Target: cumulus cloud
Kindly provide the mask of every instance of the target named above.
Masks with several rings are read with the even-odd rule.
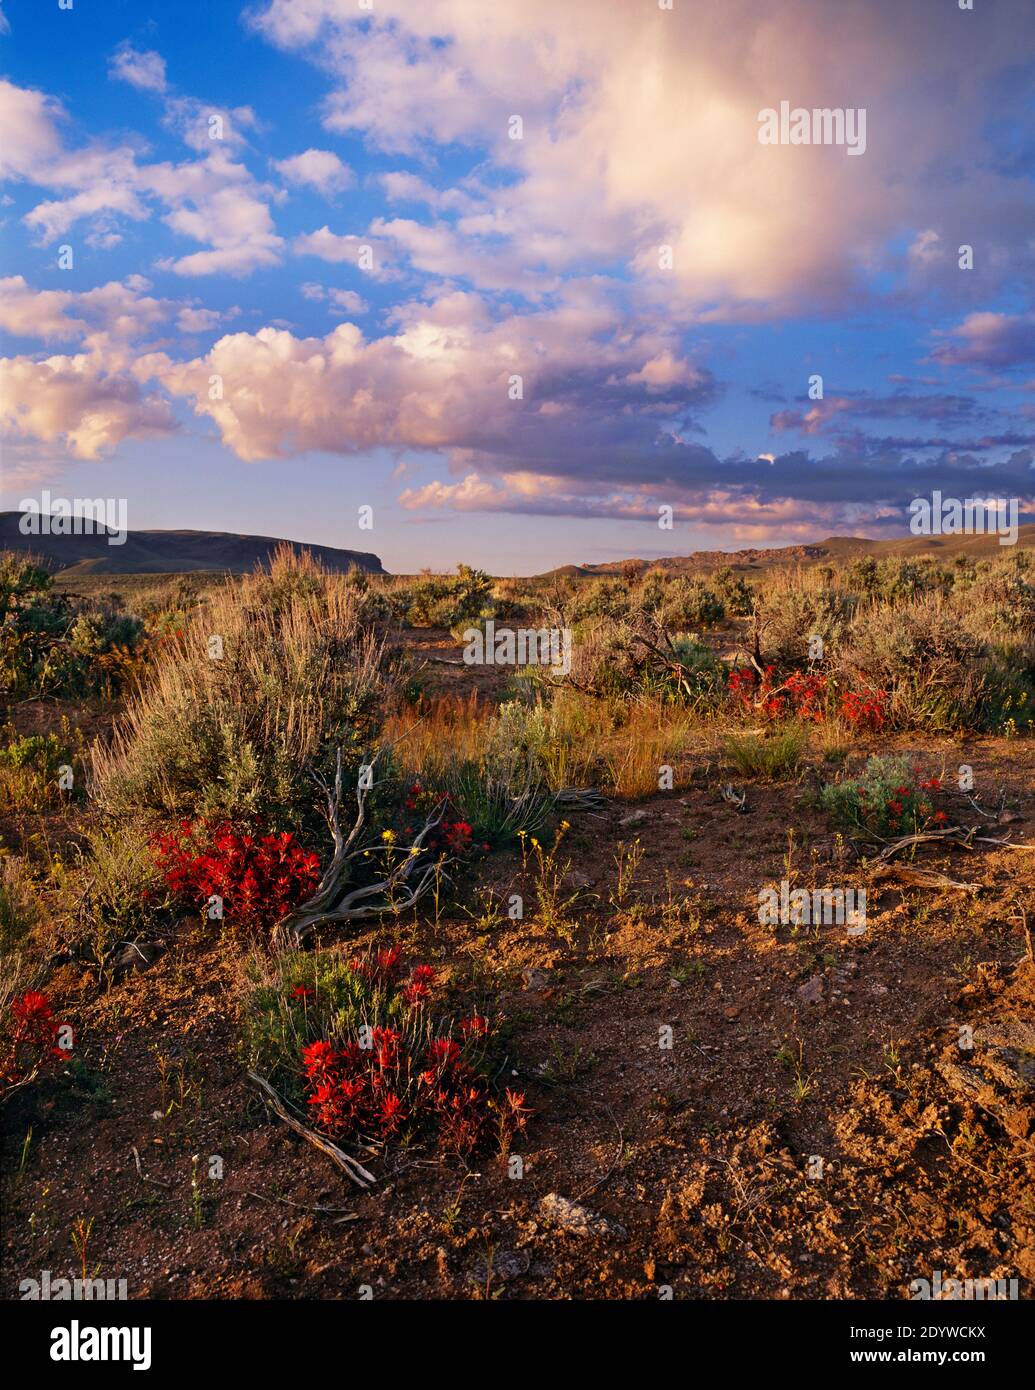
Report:
[[[145,174],[148,185],[170,209],[163,218],[173,230],[190,239],[209,244],[212,249],[163,262],[162,266],[184,276],[199,276],[219,273],[242,276],[258,267],[274,265],[280,260],[284,240],[277,234],[263,190],[243,164],[236,162],[229,153],[216,149],[205,159],[174,165],[152,165]]]
[[[205,156],[175,164],[142,162],[137,147],[91,142],[77,149],[66,146],[60,126],[68,121],[62,106],[44,94],[0,81],[0,119],[10,133],[0,171],[8,178],[19,178],[62,193],[37,203],[23,220],[45,246],[86,220],[88,244],[102,249],[119,243],[118,219],[147,220],[157,202],[168,227],[208,249],[166,259],[163,266],[188,277],[221,273],[239,276],[280,261],[284,242],[276,233],[269,205],[274,190],[258,182],[234,153],[234,131],[256,122],[250,107],[224,111],[187,98],[168,98],[164,117],[180,129],[186,142]],[[134,61],[141,56],[127,49]],[[209,138],[217,130],[221,139]]]
[[[303,153],[275,162],[274,166],[286,181],[293,184],[313,187],[325,196],[344,190],[354,183],[353,173],[334,152],[310,148]]]
[[[0,329],[16,337],[37,338],[47,341],[76,341],[92,350],[115,341],[129,342],[151,332],[176,310],[175,302],[147,295],[150,283],[141,276],[129,276],[125,282],[113,281],[88,291],[52,290],[35,291],[21,275],[0,278]]]
[[[1012,177],[986,159],[983,125],[1009,110],[1010,92],[999,76],[1035,51],[1024,0],[1002,0],[960,62],[960,29],[945,23],[940,0],[844,0],[832,25],[826,0],[790,0],[776,10],[743,0],[712,7],[600,6],[597,0],[523,0],[523,4],[488,7],[465,0],[398,0],[389,14],[356,11],[338,0],[273,0],[252,21],[276,45],[309,53],[334,82],[323,109],[327,129],[362,136],[385,151],[416,152],[460,142],[485,151],[504,177],[466,208],[458,225],[471,264],[480,269],[486,232],[512,246],[515,277],[616,259],[633,266],[673,311],[690,315],[707,305],[712,317],[777,315],[792,306],[852,303],[873,268],[898,264],[892,240],[911,230],[913,269],[933,261],[948,226],[966,225],[990,264],[1009,246],[1014,274],[1034,256],[1025,230],[1032,208]],[[852,159],[837,147],[760,145],[758,111],[785,98],[804,107],[866,107],[870,115],[866,155]],[[435,230],[409,251],[459,274],[462,255]],[[987,122],[949,122],[928,94],[951,83],[960,107],[983,110]],[[422,197],[442,208],[423,181],[402,171],[382,177],[390,197]],[[660,247],[671,247],[671,269],[659,270]],[[520,140],[511,138],[514,113],[524,122]]]
[[[156,394],[148,394],[123,370],[109,373],[98,354],[77,354],[73,356],[51,356],[39,362],[24,356],[0,359],[0,424],[7,439],[29,439],[51,443],[60,441],[69,454],[80,459],[96,459],[109,453],[125,439],[169,435],[177,426],[168,402]]]
[[[37,172],[53,163],[61,152],[61,141],[57,125],[66,118],[64,109],[57,100],[40,91],[18,87],[6,79],[0,79],[0,124],[4,131],[4,141],[0,149],[0,176],[4,179],[32,179]]]
[[[223,317],[219,312],[200,307],[186,306],[179,310],[176,320],[177,326],[182,333],[193,334],[211,331],[219,325]]]
[[[302,297],[315,302],[325,302],[329,308],[351,314],[362,314],[367,313],[370,305],[356,292],[348,289],[328,288],[313,282],[304,282],[301,287]]]
[[[0,83],[7,175],[44,189],[25,223],[45,245],[77,228],[94,248],[113,246],[134,222],[159,217],[182,245],[163,246],[158,267],[184,277],[240,276],[300,256],[286,264],[319,329],[253,318],[203,351],[195,336],[223,331],[233,312],[155,298],[145,282],[34,292],[16,275],[0,283],[0,327],[68,356],[15,356],[4,366],[12,395],[4,417],[15,438],[93,458],[130,436],[173,428],[172,403],[186,403],[243,460],[288,458],[306,452],[422,451],[441,461],[441,476],[402,493],[403,508],[651,519],[666,501],[680,518],[752,535],[807,535],[867,520],[879,525],[922,485],[1031,493],[1031,442],[1015,419],[946,383],[957,367],[999,372],[1035,359],[1031,316],[994,311],[993,290],[1032,269],[1031,193],[991,148],[989,135],[1017,92],[996,82],[1035,49],[1019,0],[1001,0],[963,40],[937,0],[840,0],[834,25],[827,0],[786,0],[777,14],[751,0],[702,7],[540,0],[489,7],[475,0],[393,0],[390,13],[334,0],[271,0],[251,19],[272,42],[310,56],[329,89],[318,111],[326,130],[363,140],[378,153],[363,190],[364,225],[342,208],[324,225],[285,241],[273,220],[287,185],[331,197],[356,184],[348,165],[319,144],[271,164],[257,146],[258,114],[174,92],[160,54],[122,44],[111,59],[111,76],[155,97],[156,118],[184,140],[183,158],[157,161],[136,137],[80,140],[60,103],[43,93]],[[811,314],[905,307],[925,293],[962,321],[935,336],[931,378],[889,378],[909,390],[842,388],[822,402],[794,400],[803,375],[796,359],[793,385],[741,379],[751,412],[736,451],[710,443],[708,410],[725,392],[713,371],[738,359],[742,326]],[[757,111],[786,99],[804,106],[867,106],[867,154],[849,159],[840,148],[760,146]],[[361,269],[377,287],[378,328],[344,321],[370,312],[358,290],[321,284],[316,277],[354,279],[325,266]],[[962,280],[955,264],[960,231],[981,248],[976,271]],[[947,121],[945,104],[930,97],[951,87],[954,108],[982,110],[982,122]],[[775,448],[793,430],[810,451]],[[406,300],[385,306],[387,288],[402,286]],[[774,410],[767,427],[752,394]]]
[[[214,419],[229,446],[245,459],[280,457],[313,448],[346,454],[384,445],[469,453],[503,461],[519,455],[542,458],[572,451],[572,467],[580,467],[608,436],[607,453],[613,460],[633,441],[650,446],[660,433],[679,425],[690,409],[708,399],[715,388],[707,374],[677,362],[669,335],[658,328],[633,331],[620,343],[594,337],[608,324],[611,311],[602,297],[574,295],[555,308],[496,322],[486,299],[458,291],[428,305],[413,303],[394,310],[392,335],[369,341],[353,324],[341,324],[324,338],[301,338],[274,328],[225,336],[202,358],[180,364],[164,358],[145,364],[172,393],[193,398],[195,410]],[[208,382],[213,373],[225,382],[223,399],[209,400]],[[666,382],[649,371],[650,380],[637,379],[638,371],[664,360]],[[649,403],[663,413],[639,418],[634,407]],[[600,412],[597,427],[586,429],[590,409]],[[514,399],[517,377],[524,399]]]
[[[111,58],[110,71],[113,78],[126,82],[140,90],[162,93],[167,87],[165,60],[156,51],[140,51],[127,42],[120,45]]]
[[[384,173],[380,177],[380,182],[389,200],[423,204],[439,211],[473,214],[484,210],[484,197],[479,198],[458,187],[438,189],[419,176],[409,171],[398,170]]]

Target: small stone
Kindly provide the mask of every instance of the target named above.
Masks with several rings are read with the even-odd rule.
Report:
[[[535,992],[542,991],[548,986],[550,977],[548,971],[538,968],[530,967],[522,971],[522,981],[523,987],[526,991]]]
[[[143,941],[135,941],[125,944],[112,961],[112,969],[115,979],[120,980],[126,978],[129,974],[141,972],[149,968],[162,955],[162,948],[154,943]]]
[[[475,1264],[471,1272],[472,1279],[479,1285],[485,1285],[490,1277],[506,1282],[527,1272],[530,1264],[530,1255],[526,1252],[497,1251],[492,1254],[491,1258],[482,1257]]]
[[[822,1001],[824,993],[824,979],[822,975],[816,975],[798,988],[797,993],[799,999],[806,1004],[817,1004]]]
[[[626,1230],[621,1224],[610,1220],[556,1193],[551,1193],[541,1199],[537,1209],[544,1219],[570,1233],[582,1236],[601,1236],[610,1235],[623,1240],[626,1236]]]

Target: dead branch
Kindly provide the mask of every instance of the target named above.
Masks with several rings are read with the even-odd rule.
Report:
[[[732,783],[723,786],[721,790],[721,795],[723,800],[731,804],[740,812],[746,811],[746,791],[742,793],[738,793]]]
[[[919,844],[932,843],[951,843],[968,850],[972,848],[974,829],[965,830],[961,827],[953,826],[936,831],[920,832],[902,837],[895,841],[886,844],[877,857],[882,863],[888,861],[902,850]]]
[[[336,1215],[343,1212],[333,1224],[338,1224],[359,1219],[359,1213],[342,1208],[318,1205],[314,1206],[299,1203],[282,1196],[270,1196],[246,1189],[245,1195],[270,1204],[283,1204],[308,1213],[323,1215]]]
[[[247,1072],[248,1077],[263,1093],[277,1116],[297,1134],[329,1157],[334,1164],[353,1182],[362,1189],[371,1186],[377,1181],[373,1175],[354,1159],[318,1132],[304,1125],[287,1110],[277,1093],[267,1080],[252,1072]]]
[[[894,842],[886,842],[884,847],[877,856],[878,861],[886,862],[903,849],[919,844],[932,843],[948,844],[970,851],[977,844],[987,844],[1007,849],[1022,850],[1035,848],[1035,846],[1023,846],[1015,844],[1008,839],[976,834],[978,827],[947,826],[940,830],[922,832],[902,837]]]
[[[147,1175],[143,1171],[139,1153],[137,1147],[133,1146],[131,1150],[138,1176],[142,1181],[151,1183],[168,1189],[172,1184]]]
[[[424,857],[426,840],[443,817],[447,803],[444,798],[436,804],[410,845],[397,851],[401,856],[382,880],[347,891],[354,862],[365,853],[360,843],[366,817],[366,801],[370,787],[356,786],[357,814],[347,837],[343,832],[340,819],[342,792],[342,749],[338,750],[333,784],[316,779],[327,797],[326,815],[335,850],[314,894],[275,925],[272,938],[275,947],[298,947],[320,924],[362,920],[381,915],[397,915],[416,904],[429,889],[436,877],[445,875],[446,856],[430,863]],[[377,762],[380,752],[371,765],[371,781]]]
[[[981,884],[957,881],[937,871],[899,864],[884,864],[874,870],[870,880],[874,882],[892,879],[910,886],[928,887],[938,889],[952,889],[974,893],[980,890]]]

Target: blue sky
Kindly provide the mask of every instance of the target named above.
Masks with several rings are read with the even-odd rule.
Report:
[[[922,494],[1015,496],[1032,513],[1035,403],[1035,197],[1035,13],[1025,0],[998,0],[965,12],[941,0],[846,0],[833,12],[819,0],[734,0],[662,10],[655,1],[413,0],[270,0],[257,4],[4,0],[0,100],[5,130],[0,384],[5,508],[35,494],[126,497],[131,527],[187,527],[261,533],[374,550],[393,571],[474,563],[500,573],[531,573],[556,564],[906,531],[908,501]],[[759,112],[786,100],[793,108],[866,109],[866,147],[759,142]],[[374,530],[358,530],[359,506],[374,507]],[[660,506],[673,507],[673,530],[658,530]],[[959,268],[962,245],[973,247],[973,269]]]

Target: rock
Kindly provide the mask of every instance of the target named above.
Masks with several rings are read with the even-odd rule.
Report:
[[[556,1193],[551,1193],[541,1199],[537,1209],[543,1219],[572,1234],[583,1236],[612,1236],[623,1240],[627,1233],[622,1225],[593,1212],[577,1203]]]
[[[117,980],[123,979],[130,974],[140,972],[150,967],[162,955],[162,948],[155,943],[141,941],[128,943],[117,953],[112,962],[113,974]]]
[[[641,809],[635,811],[624,817],[619,822],[619,828],[629,828],[641,825],[649,819],[647,811]]]
[[[971,1101],[995,1116],[1009,1133],[1027,1138],[1032,1128],[1032,1096],[1035,1089],[1035,1022],[1018,1017],[1003,1017],[975,1026],[973,1033],[973,1048],[962,1049],[955,1045],[949,1046],[935,1066],[951,1090],[961,1099]]]
[[[975,1048],[981,1049],[984,1066],[1001,1085],[1012,1091],[1023,1092],[1035,1085],[1035,1021],[1015,1016],[998,1019],[976,1029],[974,1035]]]
[[[526,968],[521,975],[523,987],[526,991],[538,992],[548,987],[550,977],[549,972],[539,968]]]
[[[816,1004],[821,1003],[824,995],[825,983],[823,975],[816,975],[797,988],[797,997],[806,1004]]]
[[[528,1252],[495,1251],[489,1258],[483,1257],[476,1262],[471,1272],[471,1279],[479,1285],[485,1285],[491,1277],[506,1282],[527,1272],[530,1265],[530,1256]]]

